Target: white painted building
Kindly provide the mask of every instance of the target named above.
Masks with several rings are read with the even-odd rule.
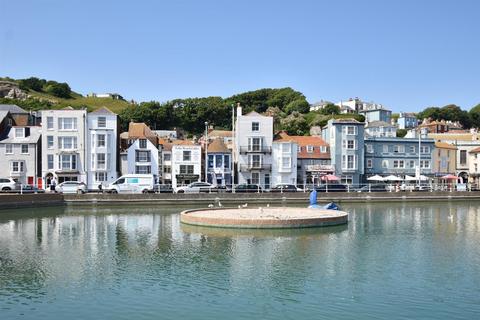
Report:
[[[9,128],[7,134],[0,142],[0,177],[4,178],[8,177],[16,179],[21,183],[25,185],[38,186],[38,181],[37,177],[41,176],[41,168],[40,164],[41,156],[41,128],[35,126],[19,127],[15,126]]]
[[[117,160],[118,154],[118,142],[117,115],[104,107],[87,114],[87,144],[88,148],[87,157],[87,164],[88,168],[87,173],[88,189],[98,189],[99,184],[106,185],[114,181],[118,176]]]
[[[235,129],[235,158],[237,162],[237,170],[238,184],[252,184],[259,185],[265,189],[269,189],[271,185],[272,152],[273,132],[273,117],[263,116],[254,111],[242,116],[242,108],[238,105]]]
[[[87,150],[86,145],[86,110],[76,110],[70,107],[60,110],[46,110],[42,111],[42,176],[44,180],[44,186],[48,187],[54,177],[57,184],[66,181],[78,181],[87,182],[86,165],[86,154]]]
[[[180,186],[189,184],[193,182],[201,181],[201,170],[202,154],[200,145],[195,145],[183,140],[178,140],[173,142],[172,148],[171,165],[171,174],[172,186],[174,189]]]
[[[272,145],[272,174],[271,183],[272,187],[279,184],[297,184],[297,157],[298,145],[293,139],[289,139],[288,135],[276,135]]]

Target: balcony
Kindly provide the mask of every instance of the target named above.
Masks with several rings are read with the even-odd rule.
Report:
[[[269,146],[264,146],[252,145],[250,146],[240,147],[240,152],[241,154],[250,153],[265,153],[263,154],[271,153],[271,147]]]
[[[264,164],[260,165],[254,164],[248,164],[246,165],[240,165],[240,171],[244,171],[242,172],[249,171],[267,171],[271,170],[272,165],[270,164]]]

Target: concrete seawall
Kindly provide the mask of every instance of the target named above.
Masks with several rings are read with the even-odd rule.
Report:
[[[69,204],[74,205],[89,204],[106,205],[151,204],[171,206],[176,205],[197,205],[202,208],[212,204],[216,204],[217,199],[225,206],[247,203],[252,204],[269,204],[273,206],[292,205],[307,205],[309,193],[241,193],[233,194],[229,193],[195,194],[88,194],[82,195],[68,194],[50,194],[0,194],[0,209],[6,209]],[[340,204],[345,203],[401,202],[403,201],[414,202],[466,201],[480,200],[480,192],[402,192],[394,193],[385,192],[375,193],[318,193],[318,203],[326,203],[332,201]]]
[[[51,206],[64,205],[64,198],[62,194],[0,194],[0,209],[25,208],[30,207]]]

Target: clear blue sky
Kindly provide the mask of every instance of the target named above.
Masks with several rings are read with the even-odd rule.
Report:
[[[360,1],[352,0],[318,1],[244,0],[240,1],[182,0],[163,1],[39,0],[0,0],[0,76],[19,78],[35,76],[69,83],[73,89],[82,93],[95,92],[118,92],[128,99],[165,101],[174,98],[217,95],[225,97],[240,92],[266,87],[291,87],[304,93],[310,102],[324,99],[335,101],[355,96],[385,104],[395,111],[415,111],[428,106],[455,103],[467,109],[480,102],[480,1],[421,1]]]

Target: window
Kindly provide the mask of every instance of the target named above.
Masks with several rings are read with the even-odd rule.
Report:
[[[54,137],[52,136],[47,136],[47,149],[52,149],[54,146]]]
[[[270,188],[270,175],[269,173],[265,173],[264,178],[264,186],[267,190],[268,189]]]
[[[147,148],[147,140],[145,139],[139,139],[139,148],[143,148],[143,149]]]
[[[183,161],[191,161],[191,151],[183,151]]]
[[[217,168],[221,168],[223,165],[223,156],[221,155],[215,155],[215,167]]]
[[[353,176],[349,175],[344,176],[343,174],[341,177],[341,183],[346,184],[353,184]]]
[[[382,160],[382,168],[388,168],[389,166],[389,160]]]
[[[77,149],[77,138],[75,137],[59,137],[58,139],[59,149],[64,150],[70,150]]]
[[[282,143],[281,145],[282,153],[290,153],[291,151],[291,144],[289,143]]]
[[[171,154],[169,153],[164,153],[163,155],[164,161],[171,161]]]
[[[251,125],[252,132],[258,132],[259,130],[259,122],[252,122],[252,127]]]
[[[260,152],[261,150],[261,138],[255,137],[257,138],[250,138],[249,141],[249,151]]]
[[[421,146],[420,151],[422,153],[430,153],[430,147],[428,146]]]
[[[21,153],[24,154],[28,154],[29,151],[28,144],[22,144],[21,147]]]
[[[224,167],[225,169],[229,169],[230,167],[230,155],[224,155]]]
[[[54,121],[53,117],[47,117],[47,130],[53,130],[54,128]]]
[[[257,155],[253,154],[255,155],[250,155],[249,162],[249,166],[252,168],[260,168],[261,164],[261,155]]]
[[[6,149],[5,153],[8,154],[13,154],[13,145],[11,144],[5,144]]]
[[[383,145],[383,153],[388,153],[389,152],[389,148],[388,145]]]
[[[405,164],[404,160],[394,160],[393,163],[393,168],[401,168],[399,169],[405,168]]]
[[[96,172],[95,175],[95,180],[98,182],[103,182],[107,181],[107,173],[105,172]]]
[[[24,162],[22,161],[15,161],[11,162],[11,172],[14,173],[19,173],[24,172]]]
[[[411,168],[415,168],[415,161],[414,160],[410,160],[409,163],[409,167]]]
[[[164,166],[163,171],[165,173],[171,173],[171,166]]]
[[[138,174],[151,174],[151,168],[150,166],[142,165],[140,165],[135,166],[135,173]]]
[[[24,128],[15,128],[15,137],[18,138],[24,138],[25,136],[25,132]]]
[[[297,152],[300,153],[302,150],[301,146],[298,146],[297,148]]]
[[[257,185],[261,184],[260,183],[260,173],[258,172],[252,172],[251,175],[251,183]]]
[[[394,145],[394,153],[404,153],[405,149],[404,151],[404,146],[402,145]]]
[[[460,150],[460,165],[466,165],[467,159],[467,151],[465,150]]]
[[[409,149],[410,154],[411,153],[415,153],[416,151],[414,150],[416,150],[415,146],[410,146]]]
[[[52,154],[48,154],[47,157],[47,169],[49,170],[53,170],[54,164],[54,156]]]
[[[193,174],[194,172],[194,166],[192,165],[180,165],[180,174]]]
[[[352,170],[356,169],[356,155],[342,155],[342,169],[347,170]]]
[[[208,168],[213,168],[214,166],[214,155],[210,154],[208,156]]]
[[[104,147],[106,146],[105,139],[106,139],[105,134],[98,134],[97,137],[97,147]]]
[[[106,126],[106,117],[98,117],[97,120],[97,127],[100,128],[105,128]]]
[[[326,153],[327,151],[327,146],[321,146],[320,149],[321,154],[322,153]]]
[[[96,169],[99,170],[105,170],[106,168],[106,154],[104,153],[98,153],[96,158]]]
[[[374,153],[373,145],[369,144],[366,144],[366,147],[367,153]]]
[[[136,162],[150,162],[151,160],[151,158],[150,151],[146,151],[136,150]]]
[[[306,147],[308,153],[313,153],[314,149],[315,148],[311,145],[307,145],[307,149]]]
[[[356,150],[356,141],[354,140],[343,140],[342,142],[344,150],[345,149],[352,150]]]
[[[421,160],[420,163],[420,168],[429,169],[430,167],[430,161],[428,160]]]
[[[367,165],[366,163],[367,168],[373,168],[373,160],[371,159],[367,159]]]
[[[74,154],[68,154],[66,155],[60,155],[59,158],[59,166],[61,170],[76,170],[77,168],[77,156]]]
[[[59,128],[59,130],[77,130],[77,119],[75,118],[58,118]]]
[[[281,166],[283,169],[287,169],[291,167],[291,157],[282,157]]]
[[[357,133],[357,127],[355,126],[343,126],[344,134],[349,135],[356,135]]]

